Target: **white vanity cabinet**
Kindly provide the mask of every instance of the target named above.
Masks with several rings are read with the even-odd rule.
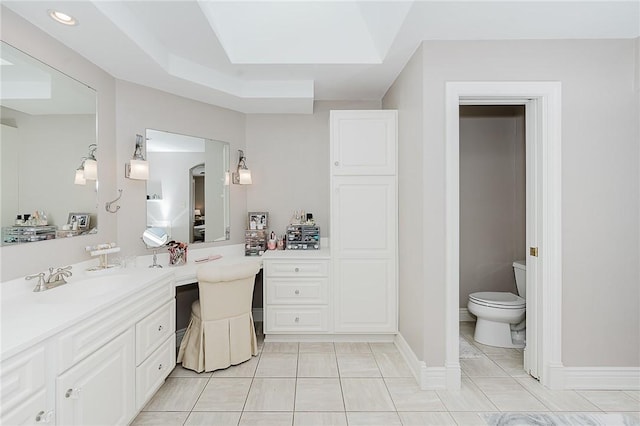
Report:
[[[40,344],[27,351],[17,355],[2,363],[2,370],[0,374],[0,384],[1,392],[0,405],[2,409],[2,415],[0,419],[0,424],[7,425],[34,425],[40,423],[52,423],[53,413],[53,407],[49,402],[50,392],[47,388],[47,377],[46,373],[47,359],[47,352],[44,344]]]
[[[331,256],[333,268],[334,332],[339,333],[397,333],[397,178],[396,174],[397,110],[346,111],[331,111],[331,169],[330,216]]]
[[[60,309],[77,312],[77,316],[67,315],[68,324],[57,329],[55,333],[45,333],[39,342],[2,362],[2,389],[1,424],[15,425],[48,423],[67,426],[76,425],[105,425],[128,424],[161,385],[175,365],[175,284],[172,274],[161,274],[154,280],[140,272],[138,284],[133,274],[131,286],[120,286],[124,291],[103,294],[99,303],[95,299],[81,300],[73,305],[60,305]]]
[[[265,334],[302,334],[325,333],[331,331],[330,286],[330,269],[329,252],[326,250],[310,251],[269,251],[263,257],[264,279],[264,326]]]

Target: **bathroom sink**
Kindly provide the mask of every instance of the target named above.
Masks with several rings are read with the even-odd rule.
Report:
[[[130,282],[125,275],[107,275],[105,276],[93,277],[71,282],[39,293],[33,293],[34,299],[36,303],[47,304],[76,304],[90,301],[110,293],[116,293],[122,291],[130,285]]]

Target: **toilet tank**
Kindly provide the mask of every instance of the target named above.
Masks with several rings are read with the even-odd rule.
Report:
[[[526,299],[526,263],[525,259],[520,261],[514,261],[513,266],[515,278],[518,294],[521,297]]]

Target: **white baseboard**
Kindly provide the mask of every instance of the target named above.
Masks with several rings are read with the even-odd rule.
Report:
[[[395,334],[325,334],[319,333],[317,334],[265,334],[264,342],[269,342],[371,342],[390,343],[394,342]]]
[[[640,390],[640,367],[563,367],[564,389],[588,390]]]
[[[474,322],[476,321],[476,317],[472,314],[469,312],[467,308],[460,308],[459,311],[459,321],[462,322]]]
[[[445,390],[443,389],[455,390],[460,388],[460,367],[458,363],[444,367],[427,367],[424,361],[419,360],[402,335],[397,334],[394,343],[403,356],[419,385],[422,390]]]
[[[263,317],[263,312],[264,312],[263,308],[252,308],[252,313],[254,322],[255,321],[263,321],[264,315]]]
[[[182,340],[186,331],[186,327],[182,329],[176,330],[176,348],[179,348]]]

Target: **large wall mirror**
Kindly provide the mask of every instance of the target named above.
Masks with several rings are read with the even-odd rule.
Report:
[[[146,129],[146,147],[149,164],[149,179],[147,183],[147,227],[163,228],[172,240],[191,243],[229,240],[229,143],[151,129]]]
[[[96,91],[84,84],[56,70],[6,43],[0,42],[0,119],[1,123],[0,146],[0,223],[2,227],[2,245],[8,245],[77,236],[97,232],[97,179],[87,179],[75,183],[76,172],[97,142]],[[99,160],[99,152],[94,154]]]

